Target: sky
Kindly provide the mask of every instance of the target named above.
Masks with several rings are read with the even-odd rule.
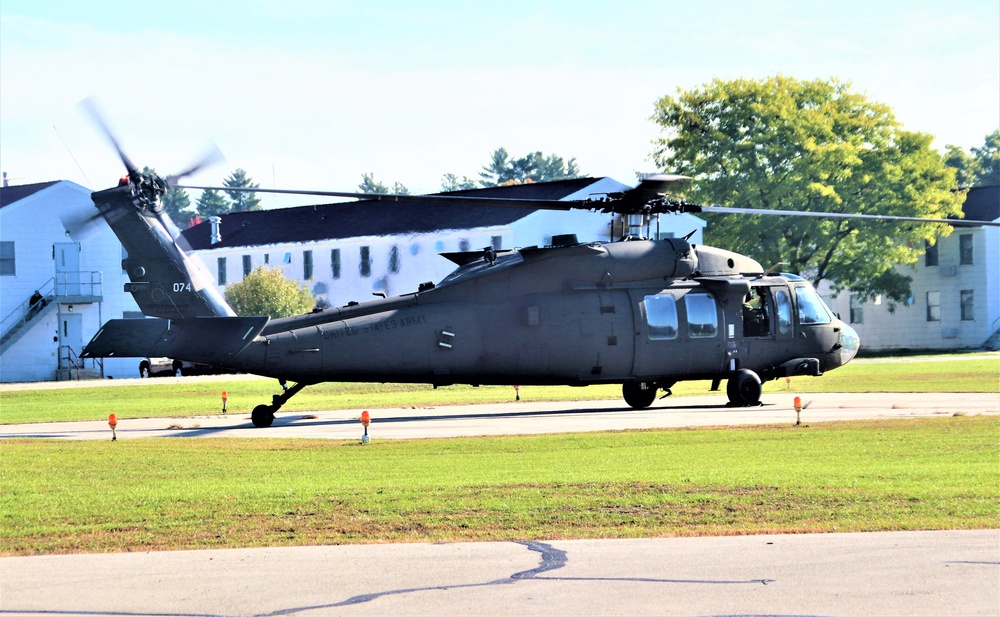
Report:
[[[355,191],[365,172],[388,184],[399,181],[415,193],[439,191],[444,173],[475,178],[499,146],[516,158],[535,151],[573,158],[583,174],[633,183],[637,173],[660,171],[649,158],[661,129],[650,120],[657,99],[702,86],[714,79],[759,78],[780,74],[802,79],[840,79],[872,100],[889,105],[905,129],[934,135],[934,148],[983,146],[986,135],[1000,127],[1000,1],[959,0],[946,4],[921,0],[813,1],[508,1],[503,2],[362,0],[114,3],[100,1],[3,0],[0,4],[0,166],[16,184],[66,179],[96,190],[114,185],[124,168],[79,102],[93,96],[131,160],[165,175],[187,168],[215,143],[226,160],[186,180],[192,184],[217,184],[239,167],[263,187]],[[313,197],[263,196],[267,208],[317,202]]]

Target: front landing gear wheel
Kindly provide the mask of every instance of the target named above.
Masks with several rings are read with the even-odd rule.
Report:
[[[658,388],[652,384],[645,382],[625,382],[622,387],[623,397],[626,403],[635,409],[643,409],[648,407],[655,401]]]
[[[762,388],[761,381],[758,375],[754,372],[748,369],[740,369],[733,376],[728,379],[727,388],[727,393],[731,405],[738,407],[751,407],[759,405]]]
[[[251,416],[252,422],[255,427],[262,428],[270,427],[272,425],[274,418],[274,412],[272,407],[267,405],[258,405],[253,410]]]

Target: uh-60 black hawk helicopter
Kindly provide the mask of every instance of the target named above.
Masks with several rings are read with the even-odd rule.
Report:
[[[328,381],[495,385],[574,385],[621,383],[624,401],[634,408],[650,407],[659,392],[683,380],[713,380],[713,390],[726,380],[730,405],[757,406],[763,381],[794,375],[818,376],[850,361],[860,348],[857,333],[834,315],[807,281],[795,275],[766,273],[757,261],[737,253],[676,239],[578,243],[571,237],[558,238],[553,246],[447,254],[459,267],[437,285],[425,284],[416,292],[285,318],[235,316],[200,261],[181,249],[159,199],[176,179],[140,173],[111,136],[128,172],[116,187],[92,193],[93,203],[128,251],[123,266],[132,281],[125,286],[149,320],[117,319],[106,322],[85,348],[83,357],[131,357],[162,356],[277,378],[283,391],[251,412],[254,426],[269,427],[281,406],[307,385]],[[645,178],[634,189],[580,201],[519,200],[441,195],[376,195],[338,192],[274,191],[374,200],[563,210],[579,208],[646,217],[661,213],[706,211],[769,214],[777,212],[694,205],[668,199],[662,193],[685,177],[659,175]],[[929,221],[925,219],[783,211],[778,214]],[[954,225],[962,221],[936,220]]]

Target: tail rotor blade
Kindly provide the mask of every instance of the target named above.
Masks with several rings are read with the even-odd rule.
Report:
[[[207,149],[204,155],[193,165],[189,168],[181,172],[167,176],[165,179],[168,188],[173,188],[177,181],[181,179],[197,172],[204,168],[215,164],[224,161],[225,157],[217,145],[213,143]]]
[[[101,131],[114,147],[127,170],[132,178],[138,174],[138,170],[121,147],[118,141],[108,126],[93,97],[89,97],[80,102],[80,106],[84,109],[96,124]]]

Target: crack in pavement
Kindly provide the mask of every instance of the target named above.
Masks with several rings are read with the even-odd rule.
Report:
[[[726,585],[741,584],[761,584],[766,585],[775,581],[771,579],[727,580],[681,579],[667,579],[640,577],[575,577],[541,576],[546,573],[558,570],[566,566],[568,562],[567,552],[546,543],[531,541],[514,542],[540,554],[541,562],[537,567],[514,573],[507,577],[484,582],[396,589],[357,595],[338,602],[288,608],[260,614],[253,617],[274,617],[348,606],[370,602],[385,597],[427,591],[443,591],[513,584],[526,580],[553,581],[580,581],[623,582]],[[153,612],[35,610],[25,611],[0,609],[0,614],[32,614],[36,615],[71,616],[111,615],[125,617],[231,617],[225,614],[207,613],[177,613]]]
[[[568,562],[567,552],[545,543],[529,541],[515,541],[531,550],[541,554],[541,564],[535,568],[515,573],[506,578],[486,582],[401,589],[358,595],[337,603],[286,609],[264,614],[256,617],[268,617],[293,614],[298,612],[340,607],[369,602],[382,597],[425,591],[436,591],[483,587],[497,585],[512,584],[524,580],[563,581],[625,581],[630,582],[708,584],[767,584],[775,581],[771,579],[732,580],[664,579],[637,577],[561,577],[539,576],[543,573],[563,568]]]

